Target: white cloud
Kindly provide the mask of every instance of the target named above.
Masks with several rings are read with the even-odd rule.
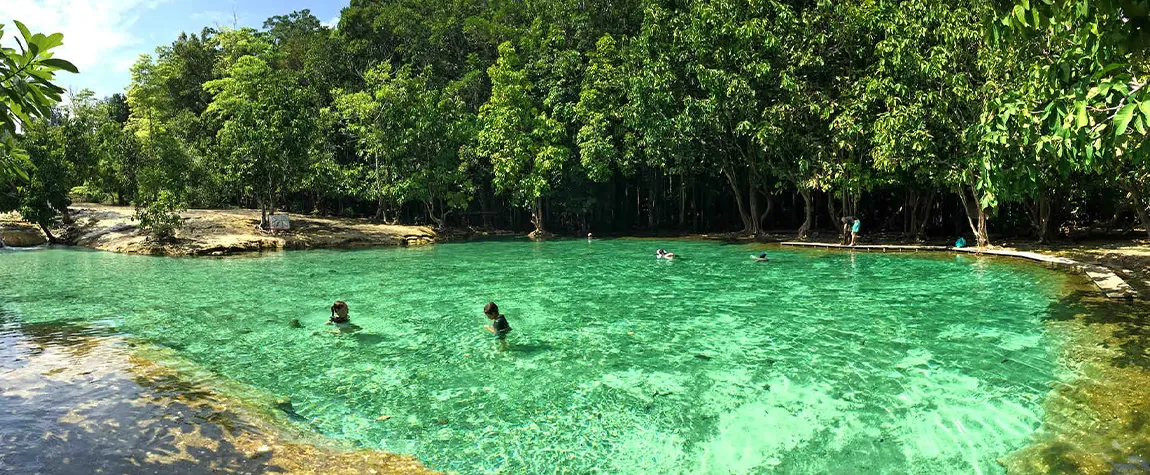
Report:
[[[58,0],[24,1],[2,0],[5,5],[0,8],[0,22],[5,24],[5,44],[11,44],[11,34],[18,34],[16,28],[9,23],[13,19],[21,21],[33,32],[51,33],[60,32],[64,34],[64,45],[54,50],[56,56],[70,61],[80,69],[81,73],[102,75],[125,72],[139,54],[137,46],[143,41],[132,32],[142,9],[154,8],[166,0]]]
[[[322,25],[327,27],[330,28],[334,28],[337,26],[340,19],[340,15],[338,13],[337,15],[327,22],[322,23]]]

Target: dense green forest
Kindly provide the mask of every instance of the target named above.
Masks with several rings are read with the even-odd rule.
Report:
[[[1145,142],[1150,121],[1146,51],[1147,0],[1078,0],[830,1],[822,0],[353,0],[332,29],[305,10],[271,18],[260,28],[209,28],[185,34],[135,63],[127,92],[100,99],[82,90],[63,106],[25,124],[10,149],[24,173],[0,174],[0,210],[18,210],[41,225],[67,218],[67,206],[74,198],[135,205],[145,226],[163,235],[180,224],[170,213],[178,208],[239,206],[457,227],[616,233],[790,230],[804,237],[816,229],[836,229],[839,216],[858,215],[869,230],[902,233],[911,238],[965,234],[985,245],[992,232],[1048,239],[1076,230],[1149,228],[1150,169]]]

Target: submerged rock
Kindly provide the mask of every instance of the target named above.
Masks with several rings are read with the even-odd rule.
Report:
[[[296,414],[291,398],[280,398],[275,401],[274,406],[278,409],[286,413],[291,414]]]
[[[302,326],[301,322],[297,319],[291,319],[288,325],[292,328],[302,328]]]

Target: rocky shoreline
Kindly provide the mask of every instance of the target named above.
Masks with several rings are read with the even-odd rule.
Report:
[[[152,239],[140,229],[133,208],[82,203],[69,209],[70,223],[51,230],[59,243],[119,253],[170,256],[216,256],[300,249],[427,245],[436,242],[438,235],[429,227],[378,224],[361,219],[317,217],[291,214],[291,229],[271,234],[257,230],[260,217],[259,210],[186,210],[180,213],[184,223],[173,239],[161,242]],[[49,240],[37,227],[20,220],[18,216],[10,214],[0,217],[0,238],[10,247],[26,247],[44,244]]]

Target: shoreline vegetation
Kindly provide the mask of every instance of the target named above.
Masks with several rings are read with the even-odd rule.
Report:
[[[289,213],[292,229],[274,234],[258,230],[261,218],[259,209],[190,209],[179,212],[182,226],[170,239],[157,240],[139,226],[132,207],[85,203],[68,208],[72,224],[59,226],[50,230],[57,243],[119,253],[167,256],[225,256],[248,255],[286,250],[430,245],[439,242],[480,237],[521,237],[530,235],[501,230],[447,229],[437,231],[429,227],[383,224],[368,219],[325,217]],[[1011,252],[1032,252],[1076,261],[1084,266],[1101,266],[1118,277],[1144,298],[1150,295],[1150,242],[1126,237],[1104,237],[1042,244],[1027,240],[1002,240],[999,244],[984,249]],[[0,238],[11,247],[30,247],[48,243],[49,239],[37,226],[24,220],[16,213],[0,213]],[[739,233],[652,233],[635,233],[626,237],[647,238],[680,238],[768,244],[783,243],[793,239],[795,234],[784,232],[764,232],[754,237]],[[918,246],[951,246],[948,242],[937,240],[924,241],[909,239],[901,234],[864,235],[863,245]],[[837,233],[813,230],[807,243],[837,244]],[[551,235],[558,238],[581,238],[577,236]]]

